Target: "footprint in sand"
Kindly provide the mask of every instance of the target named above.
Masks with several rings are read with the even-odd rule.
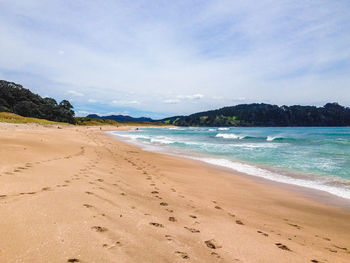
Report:
[[[268,237],[269,235],[268,234],[263,232],[259,230],[256,232],[264,236]]]
[[[214,256],[219,259],[220,258],[221,258],[219,254],[215,252],[212,252],[211,255]]]
[[[162,224],[153,222],[150,222],[149,224],[156,227],[164,228],[164,226]]]
[[[194,215],[189,215],[190,217],[196,219],[198,217]]]
[[[94,226],[90,228],[94,230],[97,232],[106,232],[108,229],[104,227],[98,226]]]
[[[218,243],[214,240],[216,239],[212,239],[210,240],[204,241],[205,244],[208,248],[213,249],[218,249],[222,247],[223,246],[218,245]]]
[[[349,250],[345,247],[341,247],[336,245],[332,245],[336,248],[344,251],[348,251]]]
[[[275,245],[279,248],[283,250],[289,251],[293,251],[287,247],[287,246],[280,243],[275,243]]]
[[[321,238],[327,241],[331,241],[331,239],[326,237],[322,237],[318,235],[315,235],[315,237]]]
[[[66,261],[71,263],[72,262],[80,262],[80,260],[76,258],[71,258]]]
[[[236,220],[236,224],[243,225],[245,224],[240,220]]]
[[[192,233],[200,233],[200,230],[194,228],[184,227],[186,229]]]
[[[229,216],[234,217],[235,217],[235,214],[229,213],[228,214]]]
[[[294,227],[298,229],[302,229],[301,228],[299,225],[290,223],[286,223],[289,225]]]
[[[161,202],[160,205],[163,206],[168,206],[168,203],[164,202]]]
[[[175,217],[169,217],[169,221],[174,222],[176,222],[177,221]]]
[[[36,194],[36,192],[24,192],[26,193],[23,192],[19,194],[22,195],[26,195],[24,194],[31,195]]]
[[[189,257],[187,253],[179,251],[175,251],[175,255],[176,254],[180,255],[183,259],[189,259]]]

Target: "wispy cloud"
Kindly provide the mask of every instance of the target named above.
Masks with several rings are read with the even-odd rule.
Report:
[[[114,100],[113,99],[112,104],[119,105],[136,105],[140,104],[140,102],[136,100],[126,101],[118,100]]]
[[[350,2],[325,0],[315,1],[291,0],[236,1],[232,0],[182,1],[117,1],[107,0],[102,4],[95,1],[76,1],[72,2],[53,0],[48,3],[44,1],[31,0],[21,1],[0,1],[0,49],[7,51],[0,54],[0,78],[16,81],[39,93],[63,99],[63,94],[73,97],[76,110],[100,111],[101,103],[105,104],[104,112],[113,111],[117,106],[133,108],[137,112],[162,112],[168,114],[187,113],[243,102],[268,102],[280,104],[309,103],[321,103],[325,101],[335,101],[350,105],[349,83],[350,77]],[[87,98],[92,98],[100,103],[93,103]]]
[[[194,94],[192,95],[178,95],[177,98],[180,99],[196,100],[202,99],[205,96],[201,94]]]
[[[80,92],[73,90],[68,90],[67,93],[71,95],[80,97],[84,96],[84,94]]]
[[[167,99],[163,101],[164,103],[169,104],[176,104],[180,102],[180,100],[178,99]]]

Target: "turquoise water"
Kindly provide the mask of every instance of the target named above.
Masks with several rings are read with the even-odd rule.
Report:
[[[193,127],[185,128],[175,127],[173,128],[145,128],[138,130],[123,132],[112,132],[112,134],[142,145],[152,150],[170,152],[209,163],[229,168],[244,173],[280,182],[294,184],[321,190],[346,198],[350,198],[350,127],[291,127],[245,128],[241,127],[221,128],[201,128]]]

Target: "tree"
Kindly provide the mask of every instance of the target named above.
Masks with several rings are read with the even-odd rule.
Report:
[[[59,105],[61,107],[62,107],[67,110],[72,110],[73,108],[73,107],[68,100],[62,100]]]

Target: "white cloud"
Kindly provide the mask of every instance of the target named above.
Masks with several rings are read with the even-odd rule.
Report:
[[[177,98],[181,99],[196,100],[202,99],[205,96],[201,94],[194,94],[192,95],[178,95]]]
[[[265,0],[261,1],[209,0],[196,4],[192,1],[172,1],[155,5],[144,5],[144,1],[107,1],[102,5],[95,1],[76,1],[72,4],[57,0],[52,0],[48,6],[45,1],[27,0],[23,1],[2,1],[0,5],[0,49],[7,51],[0,54],[0,76],[22,84],[40,94],[47,93],[56,98],[62,98],[62,94],[70,94],[75,100],[75,106],[78,110],[86,101],[79,97],[93,98],[109,107],[108,111],[113,111],[118,105],[150,111],[181,113],[188,113],[208,109],[242,101],[269,101],[280,104],[308,103],[318,101],[337,101],[343,104],[350,104],[349,82],[350,58],[350,1]]]
[[[180,100],[178,99],[166,99],[168,100],[164,100],[163,103],[170,104],[176,104],[180,102]]]
[[[86,116],[92,114],[96,114],[101,116],[101,113],[99,113],[95,111],[94,112],[90,111],[78,110],[79,111],[75,111],[77,117],[79,117]]]
[[[94,99],[88,99],[88,102],[91,103],[96,103],[98,101]]]
[[[136,100],[125,101],[119,100],[114,100],[113,99],[112,104],[119,105],[136,105],[140,104],[140,102]]]
[[[68,90],[67,93],[74,96],[80,97],[84,96],[84,94],[80,92],[78,92],[74,90]]]

